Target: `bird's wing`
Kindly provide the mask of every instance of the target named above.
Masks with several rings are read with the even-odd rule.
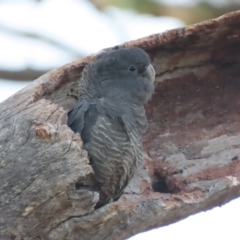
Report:
[[[134,116],[130,114],[119,116],[119,111],[117,111],[117,115],[105,102],[101,102],[102,106],[98,108],[96,104],[89,104],[83,101],[79,101],[76,105],[68,114],[68,126],[75,132],[79,132],[83,140],[85,149],[89,152],[90,162],[94,170],[96,178],[100,183],[101,187],[99,204],[101,205],[107,203],[108,201],[115,200],[120,197],[123,191],[131,179],[136,167],[136,161],[141,160],[142,141],[140,132],[138,128],[139,124]]]
[[[142,163],[142,135],[146,130],[147,126],[147,122],[144,107],[139,107],[135,106],[131,111],[128,106],[121,106],[107,100],[100,101],[98,107],[100,114],[96,123],[96,125],[93,129],[93,147],[90,151],[94,156],[92,161],[92,165],[95,169],[96,176],[99,181],[102,182],[102,193],[99,197],[104,201],[105,196],[109,196],[114,200],[120,197],[125,188],[131,179],[138,163]],[[112,108],[114,104],[115,108]]]
[[[99,114],[95,123],[92,127],[90,134],[91,135],[87,144],[86,148],[89,154],[91,164],[94,170],[96,178],[101,184],[100,201],[100,205],[108,202],[109,201],[114,200],[120,196],[131,178],[136,165],[136,160],[134,148],[124,128],[121,118],[112,118],[104,113],[105,114]],[[83,128],[83,132],[85,131]]]
[[[124,128],[126,132],[127,133],[131,143],[134,147],[134,151],[135,157],[136,155],[137,164],[141,163],[143,158],[142,149],[142,132],[140,128],[139,130],[139,121],[133,116],[129,114],[125,114],[122,116],[122,120],[124,124]],[[145,129],[145,125],[143,123],[144,127]]]
[[[86,101],[82,100],[84,101],[79,101],[74,107],[73,109],[68,112],[68,119],[67,124],[75,133],[77,132],[81,133],[82,130],[84,125],[84,115],[87,110],[88,110],[89,106],[89,105]]]

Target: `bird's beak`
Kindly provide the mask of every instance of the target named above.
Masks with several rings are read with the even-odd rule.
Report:
[[[149,64],[146,69],[144,73],[143,72],[143,76],[150,80],[152,82],[154,82],[155,78],[155,71],[152,65],[150,64]]]

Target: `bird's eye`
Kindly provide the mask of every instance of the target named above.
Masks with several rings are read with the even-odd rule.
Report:
[[[135,72],[136,68],[134,65],[131,65],[129,69],[129,70],[133,72],[134,70]]]

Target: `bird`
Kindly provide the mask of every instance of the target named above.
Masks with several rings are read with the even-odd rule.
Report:
[[[73,132],[79,133],[83,142],[83,148],[87,150],[90,164],[92,166],[99,189],[99,199],[96,208],[103,206],[110,202],[117,201],[132,178],[137,168],[143,159],[142,140],[143,134],[147,131],[148,125],[144,106],[151,98],[154,92],[155,71],[152,65],[148,54],[143,50],[137,47],[124,48],[114,49],[100,54],[91,62],[84,67],[79,85],[79,95],[77,103],[68,113],[68,117],[67,124]]]

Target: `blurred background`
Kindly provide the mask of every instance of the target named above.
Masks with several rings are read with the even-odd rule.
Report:
[[[77,59],[98,51],[103,48],[110,47],[124,42],[167,30],[184,26],[220,16],[226,13],[240,9],[240,0],[0,0],[0,102],[16,92],[44,73]],[[192,216],[182,221],[172,225],[137,235],[131,240],[137,240],[150,238],[154,240],[161,239],[170,240],[175,239],[193,240],[211,239],[230,240],[239,239],[238,226],[238,218],[240,211],[240,198],[220,208],[216,208],[210,211]]]

